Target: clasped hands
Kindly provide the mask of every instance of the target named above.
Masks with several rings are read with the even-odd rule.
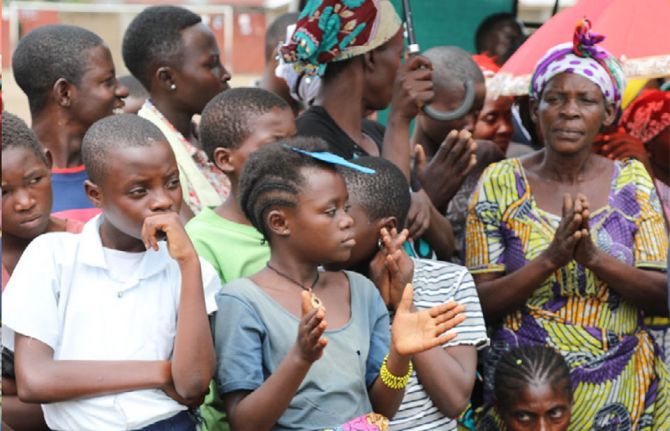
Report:
[[[589,203],[585,195],[578,193],[574,199],[568,193],[563,196],[562,217],[551,244],[545,252],[548,258],[557,269],[566,265],[573,259],[585,267],[590,268],[596,265],[600,251],[591,239],[589,226],[590,214]]]

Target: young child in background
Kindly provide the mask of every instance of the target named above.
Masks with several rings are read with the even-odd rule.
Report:
[[[494,97],[487,92],[487,96],[475,124],[473,131],[473,138],[478,139],[491,141],[495,143],[501,151],[503,155],[506,155],[514,129],[512,109],[514,98],[510,96],[502,96]],[[480,68],[484,76],[486,82],[490,81],[500,69],[494,62],[492,58],[482,54],[477,55],[473,55],[472,58]]]
[[[60,217],[85,222],[99,212],[88,199],[84,191],[84,183],[87,177],[81,158],[81,141],[88,128],[96,121],[111,114],[124,106],[123,98],[128,95],[128,90],[117,81],[114,64],[109,48],[99,36],[80,27],[65,25],[46,25],[33,30],[21,39],[12,57],[12,66],[15,79],[28,98],[32,120],[32,127],[40,144],[48,150],[52,164],[53,212]]]
[[[124,34],[122,50],[124,62],[130,71],[151,94],[138,113],[140,117],[148,119],[163,132],[175,155],[180,173],[180,180],[184,197],[181,215],[183,220],[187,221],[206,207],[212,208],[220,205],[229,193],[228,179],[214,166],[201,147],[194,118],[214,96],[228,89],[231,76],[221,63],[219,48],[213,33],[200,16],[185,8],[174,6],[153,6],[145,9],[132,20]]]
[[[320,264],[348,260],[354,243],[353,220],[348,213],[346,185],[335,164],[324,162],[323,158],[339,164],[351,165],[324,152],[326,145],[319,139],[295,138],[267,145],[249,157],[240,181],[240,203],[247,217],[269,243],[272,255],[266,267],[252,276],[226,284],[217,297],[217,303],[224,312],[216,315],[214,330],[217,355],[217,381],[232,428],[240,430],[335,429],[346,422],[354,420],[365,429],[377,429],[378,416],[365,415],[373,411],[391,418],[401,401],[411,371],[410,360],[412,355],[447,341],[455,334],[442,335],[460,320],[454,306],[442,305],[429,310],[411,311],[412,288],[406,289],[394,319],[393,336],[390,341],[388,312],[379,294],[370,281],[356,273],[319,271]]]
[[[569,369],[561,354],[548,347],[517,347],[503,355],[497,365],[494,377],[495,408],[503,423],[488,421],[481,423],[479,429],[483,431],[511,431],[532,430],[563,431],[567,430],[570,422],[573,396]],[[630,423],[620,423],[621,429],[632,429]]]
[[[35,134],[22,119],[8,112],[2,112],[2,208],[3,220],[2,265],[2,289],[4,289],[16,265],[24,251],[33,239],[46,232],[80,232],[84,224],[75,220],[64,220],[51,216],[52,198],[50,163]],[[14,359],[11,351],[3,349],[2,370],[3,421],[13,428],[20,429],[46,429],[41,408],[38,404],[22,403],[17,396],[14,369]]]
[[[291,94],[292,90],[287,83],[287,80],[277,75],[276,71],[279,61],[278,48],[281,43],[285,42],[287,33],[287,27],[295,24],[299,16],[299,12],[287,12],[274,19],[267,29],[265,36],[265,64],[262,75],[258,83],[258,87],[270,91],[284,99],[291,108],[295,117],[304,109],[303,104],[297,100],[293,98]]]
[[[466,408],[475,379],[477,349],[488,343],[482,312],[472,278],[465,267],[441,261],[410,258],[401,247],[407,236],[407,230],[403,230],[410,204],[410,195],[404,175],[394,164],[382,158],[362,157],[355,160],[356,164],[373,169],[376,173],[368,175],[355,170],[342,170],[349,194],[356,242],[349,260],[344,264],[327,265],[327,270],[344,267],[367,276],[375,283],[389,309],[396,309],[406,284],[412,283],[414,290],[414,306],[418,309],[426,309],[446,303],[456,303],[466,319],[457,326],[457,336],[449,342],[413,356],[415,370],[410,377],[402,403],[392,420],[389,429],[402,431],[432,429],[455,430],[457,425],[456,417]]]
[[[228,198],[219,206],[213,209],[205,209],[187,224],[187,230],[200,256],[206,259],[215,267],[223,283],[253,274],[263,268],[270,255],[269,247],[263,244],[263,237],[246,217],[238,202],[240,176],[248,156],[267,144],[296,134],[295,122],[289,106],[279,96],[260,88],[237,88],[220,94],[210,101],[203,112],[200,128],[203,148],[213,162],[230,180],[231,192]]]
[[[131,75],[124,75],[118,78],[118,79],[121,84],[128,88],[129,93],[125,100],[125,104],[123,109],[124,113],[128,113],[137,114],[149,96],[149,93],[138,79]]]
[[[215,358],[207,314],[215,310],[214,294],[221,286],[210,264],[199,259],[177,215],[182,201],[178,169],[172,152],[160,130],[147,121],[131,114],[110,116],[94,124],[83,138],[82,155],[90,180],[86,184],[87,195],[103,213],[86,223],[81,234],[49,233],[34,239],[22,256],[3,295],[3,343],[16,354],[16,376],[18,395],[23,402],[41,403],[48,428],[63,430],[122,430],[153,429],[196,430],[185,404],[200,402],[214,371]]]
[[[270,250],[262,235],[245,216],[239,204],[239,179],[248,156],[265,145],[279,139],[292,136],[296,133],[295,121],[290,107],[282,98],[268,91],[257,88],[239,88],[229,90],[214,97],[203,110],[200,127],[202,145],[209,158],[229,178],[231,187],[229,196],[222,204],[214,209],[205,208],[187,224],[186,229],[199,255],[209,261],[218,272],[222,284],[251,275],[261,270],[270,258]],[[215,385],[212,385],[201,411],[206,429],[210,431],[227,429],[223,405]]]

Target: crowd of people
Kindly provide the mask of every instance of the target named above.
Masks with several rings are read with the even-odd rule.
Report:
[[[661,430],[670,428],[670,336],[668,316],[668,221],[670,217],[670,94],[660,80],[650,80],[639,94],[626,95],[624,71],[584,20],[537,63],[527,98],[487,95],[486,83],[523,40],[524,28],[508,13],[485,18],[476,34],[477,55],[454,46],[436,46],[419,55],[405,56],[402,22],[389,0],[308,0],[302,11],[281,16],[267,29],[266,70],[256,87],[231,88],[215,37],[199,15],[178,6],[149,6],[133,19],[123,36],[122,57],[131,75],[117,78],[110,49],[96,33],[72,25],[46,25],[23,36],[11,57],[15,79],[30,101],[31,126],[10,112],[2,111],[2,411],[5,430],[140,430],[144,431],[311,430]],[[454,120],[436,121],[423,109],[427,104],[446,112],[461,105],[468,91],[469,81],[474,103]],[[389,109],[385,126],[375,120],[377,111]],[[514,136],[531,137],[526,144],[512,143]]]

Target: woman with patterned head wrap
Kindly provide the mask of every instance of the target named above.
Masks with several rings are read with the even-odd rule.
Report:
[[[572,43],[555,46],[538,62],[531,83],[531,114],[544,139],[544,149],[518,159],[511,159],[492,165],[484,173],[470,203],[467,227],[466,262],[474,276],[486,320],[493,325],[492,346],[485,359],[485,396],[490,404],[495,365],[503,352],[518,346],[546,345],[560,351],[570,367],[574,398],[570,430],[611,429],[658,430],[670,423],[670,390],[667,370],[654,342],[640,322],[645,312],[658,313],[667,312],[666,270],[667,242],[658,198],[646,169],[637,160],[613,161],[591,152],[591,144],[601,128],[615,122],[624,84],[621,68],[611,54],[596,45],[604,37],[590,33],[590,24],[586,20],[578,26]],[[480,424],[480,429],[502,429],[493,409],[487,408]]]
[[[422,56],[414,56],[401,65],[404,48],[401,21],[390,0],[309,0],[302,11],[291,39],[279,50],[284,62],[293,64],[297,71],[307,76],[320,76],[321,86],[312,106],[297,119],[298,135],[319,137],[326,141],[330,151],[348,159],[366,155],[381,156],[397,165],[410,181],[410,123],[423,105],[431,102],[434,96],[430,61]],[[422,190],[412,194],[412,204],[408,220],[408,228],[413,239],[424,238],[430,246],[428,254],[434,254],[443,259],[448,259],[453,251],[453,234],[447,220],[433,207],[427,194]],[[367,112],[385,109],[391,105],[386,129],[380,124],[363,118]]]

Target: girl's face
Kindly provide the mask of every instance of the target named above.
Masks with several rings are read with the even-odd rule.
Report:
[[[314,168],[304,168],[301,173],[307,181],[298,196],[297,206],[286,210],[286,224],[290,232],[290,238],[297,252],[303,260],[322,264],[346,261],[350,257],[352,249],[355,244],[353,226],[354,222],[349,213],[348,195],[344,179],[338,173],[329,170]]]
[[[30,150],[26,148],[16,147],[2,151],[2,200],[3,230],[7,233],[23,239],[32,239],[45,232],[48,227],[52,204],[51,174],[47,165]]]
[[[213,34],[207,26],[202,22],[182,30],[182,50],[180,66],[173,78],[176,86],[175,97],[177,102],[184,111],[195,114],[202,112],[206,104],[216,95],[229,88],[228,82],[232,77],[221,63],[219,49]]]
[[[542,382],[538,384],[529,384],[517,393],[517,397],[501,415],[509,431],[563,431],[568,429],[571,416],[571,401],[570,396],[565,390],[563,386],[555,387],[548,382]]]
[[[500,97],[495,99],[486,99],[474,129],[473,136],[476,139],[483,139],[493,141],[501,149],[503,153],[506,153],[509,143],[511,139],[513,130],[512,111],[513,97]]]

